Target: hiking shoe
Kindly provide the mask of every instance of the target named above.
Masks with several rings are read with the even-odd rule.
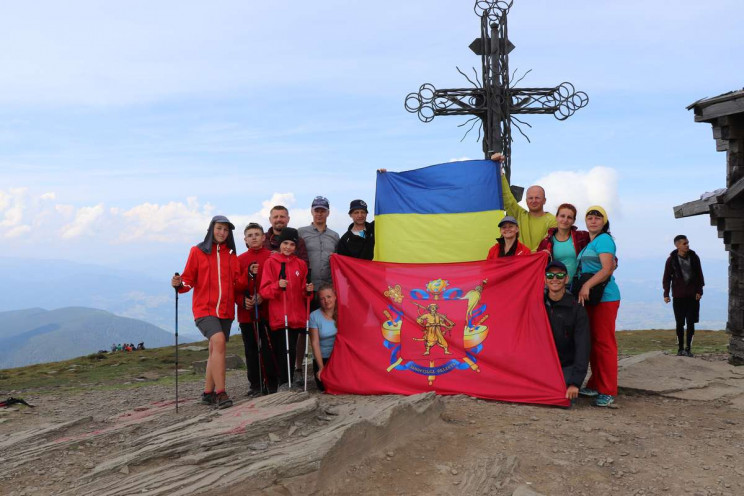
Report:
[[[246,396],[249,397],[253,397],[260,396],[262,393],[262,391],[258,389],[250,388],[247,393]]]
[[[581,388],[579,392],[579,395],[585,397],[595,397],[599,395],[598,391],[588,388]]]
[[[677,353],[677,356],[687,356],[687,354],[684,349],[679,349]]]
[[[600,394],[599,393],[596,399],[593,404],[594,406],[601,407],[608,407],[612,404],[614,403],[614,397],[610,395]]]
[[[694,354],[690,351],[692,350],[688,349],[683,353],[688,357],[694,357]]]
[[[222,392],[217,394],[215,404],[217,409],[222,409],[230,407],[233,405],[233,401],[229,397],[226,392]]]
[[[201,404],[208,405],[214,405],[216,402],[216,394],[213,392],[203,392],[200,401]]]

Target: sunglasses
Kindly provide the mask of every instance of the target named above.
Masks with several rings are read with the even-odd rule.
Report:
[[[550,280],[554,278],[561,280],[565,278],[567,274],[564,272],[547,272],[546,274],[546,278]]]

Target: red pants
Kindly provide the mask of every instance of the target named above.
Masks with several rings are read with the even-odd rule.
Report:
[[[591,350],[590,354],[591,376],[587,384],[588,388],[596,390],[601,394],[617,396],[618,355],[617,344],[615,334],[615,324],[620,301],[613,302],[604,302],[593,306],[587,305],[586,309],[588,314],[591,332]]]

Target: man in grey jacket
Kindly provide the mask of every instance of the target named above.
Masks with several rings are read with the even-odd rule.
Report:
[[[316,288],[320,287],[322,283],[332,283],[330,264],[330,255],[334,253],[339,240],[339,234],[327,227],[327,219],[330,213],[330,207],[328,199],[322,196],[316,196],[311,205],[312,223],[308,226],[302,227],[298,229],[299,236],[303,239],[307,251],[309,262],[309,268],[311,272],[311,281]],[[297,353],[295,376],[302,367],[303,357],[301,353]],[[306,336],[302,334],[298,337],[297,350],[304,350]],[[311,311],[319,307],[314,294],[311,304]]]

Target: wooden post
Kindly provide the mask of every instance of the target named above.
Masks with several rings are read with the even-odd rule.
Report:
[[[726,249],[729,253],[729,288],[728,317],[726,331],[730,335],[729,346],[729,363],[736,365],[744,365],[744,90],[737,90],[716,97],[703,99],[690,105],[687,110],[694,109],[696,122],[709,122],[712,126],[717,151],[726,151],[726,191],[720,194],[674,207],[676,218],[709,213],[711,217],[711,224],[717,227],[719,237],[723,239]]]

